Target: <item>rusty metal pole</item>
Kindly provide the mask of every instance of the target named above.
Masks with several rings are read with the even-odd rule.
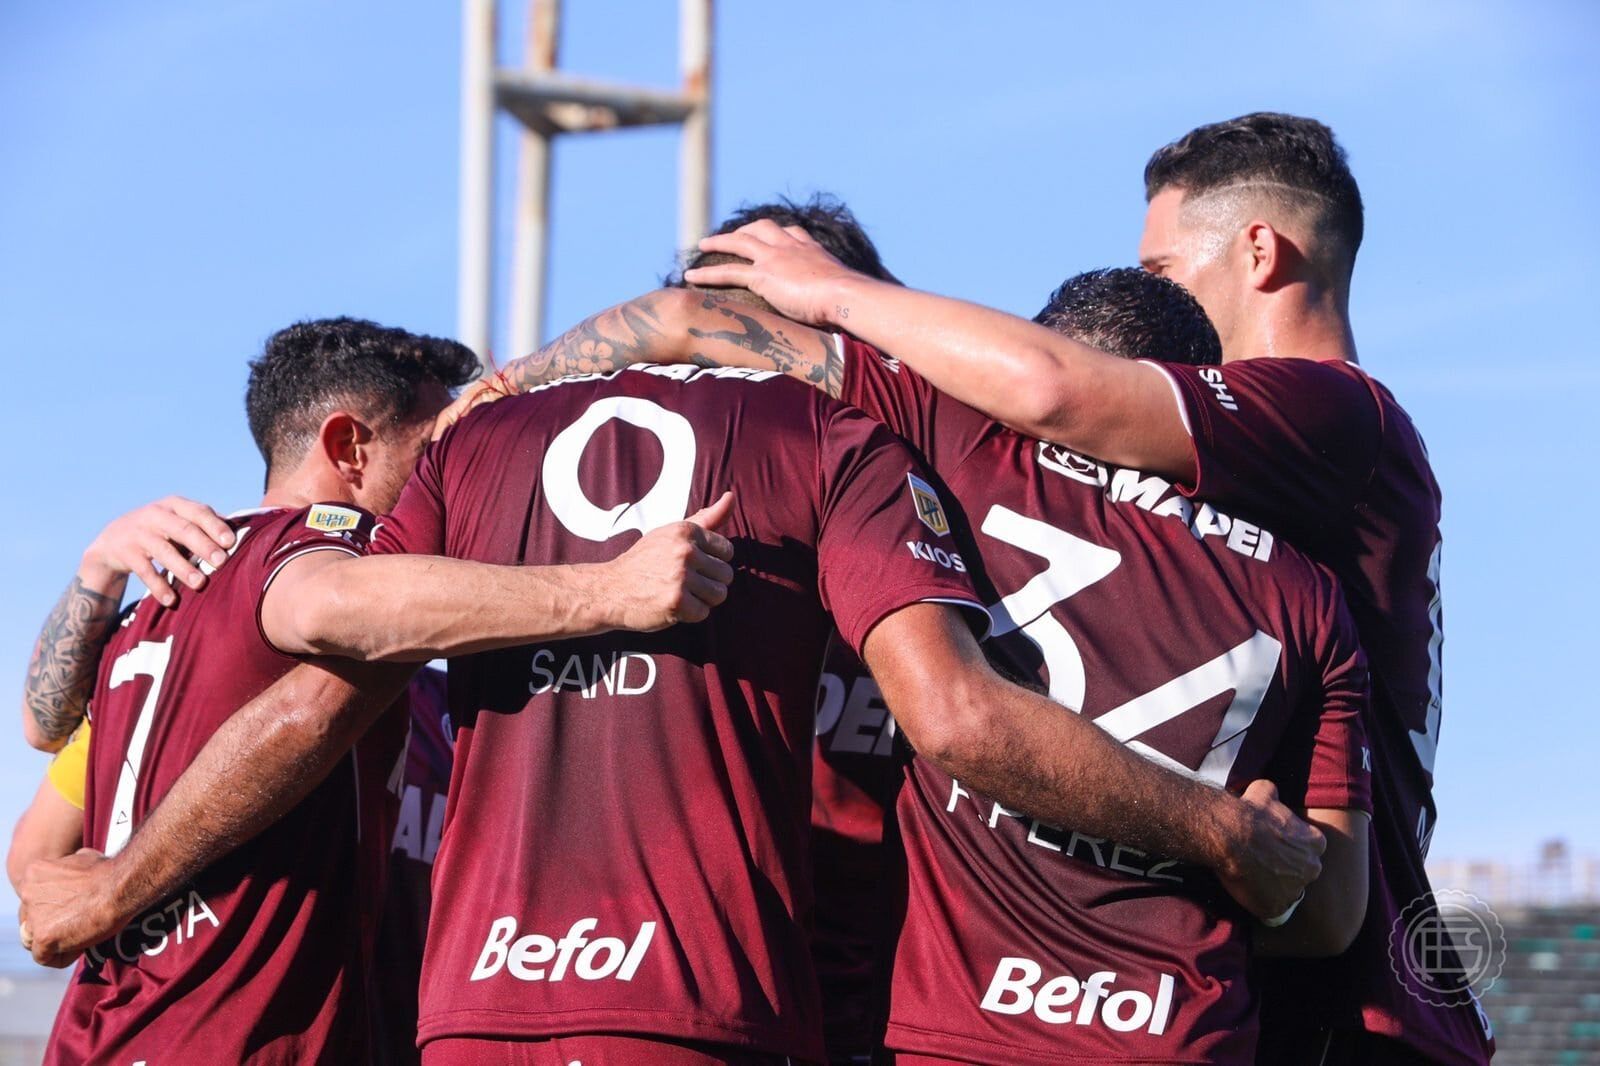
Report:
[[[553,130],[524,127],[520,137],[520,154],[516,204],[515,240],[512,269],[510,319],[510,357],[516,358],[534,351],[542,344],[548,286],[550,200],[553,139]],[[524,67],[531,72],[551,72],[557,66],[560,20],[560,0],[531,0]]]
[[[680,199],[678,240],[681,252],[693,249],[697,241],[709,231],[711,212],[711,102],[713,10],[711,0],[682,0],[680,12],[680,61],[683,77],[683,94],[696,104],[684,121],[680,149]]]
[[[495,64],[496,14],[494,0],[462,0],[462,43],[459,238],[458,267],[458,338],[478,355],[486,368],[492,367],[492,293],[493,259],[492,224],[494,200],[494,122],[496,111],[493,84]]]

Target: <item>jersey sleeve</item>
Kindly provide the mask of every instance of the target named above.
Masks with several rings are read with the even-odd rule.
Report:
[[[972,408],[938,391],[916,371],[862,341],[844,334],[834,334],[834,342],[840,346],[843,368],[840,399],[857,407],[907,441],[938,470],[950,471],[960,464],[995,425],[993,421]]]
[[[379,521],[374,533],[372,549],[374,554],[401,554],[446,555],[446,535],[443,468],[446,449],[455,436],[457,427],[452,427],[445,436],[428,447],[404,488],[394,509]]]
[[[47,768],[47,777],[55,791],[72,806],[82,810],[85,803],[85,790],[91,729],[90,723],[84,722],[78,728],[67,745],[56,754]]]
[[[1258,358],[1210,368],[1148,363],[1169,379],[1193,443],[1197,475],[1193,486],[1181,486],[1186,493],[1247,514],[1282,532],[1324,527],[1330,516],[1349,511],[1363,496],[1378,459],[1383,422],[1376,398],[1360,370],[1345,363],[1289,358]]]
[[[267,574],[262,589],[263,593],[286,563],[307,554],[330,550],[356,556],[367,555],[376,519],[371,514],[354,506],[324,503],[311,505],[288,522],[277,532],[276,540],[264,555]]]
[[[952,527],[953,520],[929,474],[906,445],[880,425],[848,408],[827,404],[820,450],[820,528],[817,545],[819,591],[843,638],[859,655],[868,632],[881,620],[897,610],[918,602],[944,602],[966,609],[980,637],[987,633],[989,618],[975,590]]]
[[[1364,722],[1371,697],[1367,659],[1359,643],[1356,628],[1336,582],[1326,574],[1319,593],[1312,649],[1318,674],[1315,682],[1305,687],[1304,705],[1291,709],[1295,723],[1280,750],[1281,756],[1268,776],[1278,783],[1286,805],[1371,812],[1371,755]]]
[[[265,647],[280,655],[284,654],[276,648],[266,634],[261,615],[268,591],[285,566],[297,559],[314,552],[333,551],[357,557],[368,554],[375,518],[370,513],[350,505],[325,503],[312,505],[293,515],[277,529],[263,556],[259,588],[255,594],[254,610],[257,633]]]

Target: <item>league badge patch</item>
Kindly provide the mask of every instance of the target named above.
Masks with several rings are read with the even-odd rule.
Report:
[[[314,505],[309,510],[305,524],[310,528],[329,533],[337,533],[356,528],[360,524],[361,516],[359,512],[349,509],[328,505]]]
[[[936,491],[926,482],[913,474],[908,474],[908,481],[917,515],[920,521],[936,534],[941,536],[948,535],[950,528],[948,518]]]

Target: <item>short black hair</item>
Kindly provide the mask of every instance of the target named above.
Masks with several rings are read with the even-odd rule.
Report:
[[[825,193],[817,193],[801,204],[784,197],[765,203],[743,205],[713,231],[714,235],[728,233],[758,220],[769,219],[781,226],[799,226],[836,259],[854,271],[882,280],[898,284],[898,280],[885,268],[878,250],[850,209],[836,197]],[[683,270],[741,260],[724,254],[690,250],[686,255]],[[667,278],[668,287],[685,287],[681,270]]]
[[[1217,332],[1196,299],[1180,284],[1137,268],[1113,268],[1084,272],[1068,279],[1056,289],[1033,321],[1107,353],[1131,359],[1148,359],[1199,366],[1218,365],[1221,361],[1221,347]]]
[[[1258,112],[1197,128],[1152,154],[1144,173],[1147,201],[1171,186],[1191,196],[1255,183],[1292,206],[1311,209],[1318,238],[1330,246],[1348,272],[1364,235],[1364,210],[1361,195],[1344,151],[1327,125],[1313,119],[1278,113]]]
[[[453,389],[471,380],[481,367],[472,350],[455,341],[384,327],[368,320],[340,317],[298,322],[271,335],[260,357],[252,361],[245,400],[250,430],[271,475],[274,464],[302,456],[325,416],[339,405],[348,405],[363,417],[375,422],[406,420],[416,408],[419,386],[431,381]]]

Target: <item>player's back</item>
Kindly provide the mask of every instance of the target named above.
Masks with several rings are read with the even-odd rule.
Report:
[[[1188,500],[1163,479],[1112,467],[1008,431],[864,346],[849,345],[844,393],[922,447],[967,519],[975,542],[961,550],[964,564],[979,556],[996,629],[986,648],[1002,672],[1047,686],[1050,694],[1147,757],[1236,792],[1260,776],[1275,780],[1289,806],[1367,807],[1361,715],[1367,679],[1353,624],[1331,577],[1258,526]],[[905,1051],[985,1062],[1251,1062],[1257,1001],[1249,982],[1249,920],[1205,870],[1016,815],[917,758],[897,807],[910,870],[908,911],[896,957],[889,1046]],[[948,554],[961,546],[935,539],[905,550]]]
[[[179,894],[88,954],[74,975],[58,1017],[47,1061],[57,1063],[205,1060],[260,1063],[351,1061],[364,1055],[367,1041],[364,982],[383,854],[394,808],[383,803],[385,782],[402,750],[404,723],[384,720],[313,793],[274,826],[207,869]],[[355,511],[321,507],[249,512],[231,519],[237,539],[230,558],[200,591],[184,590],[171,610],[149,596],[139,602],[106,647],[90,711],[95,731],[85,802],[85,843],[113,854],[171,787],[221,724],[296,664],[267,644],[257,625],[257,606],[277,567],[298,553],[331,549],[357,553],[365,548]]]
[[[737,573],[727,601],[705,622],[648,634],[614,634],[472,657],[452,664],[450,703],[460,730],[423,973],[421,1038],[473,1035],[528,1037],[619,1031],[743,1046],[774,1054],[821,1058],[817,993],[808,953],[810,755],[816,678],[833,617],[854,647],[883,616],[918,599],[973,599],[960,576],[901,553],[906,534],[918,526],[910,452],[878,424],[794,382],[746,371],[647,368],[601,378],[575,379],[477,411],[431,449],[379,536],[379,545],[498,563],[591,563],[613,558],[644,531],[679,519],[733,487],[735,510],[722,531],[734,544]]]

